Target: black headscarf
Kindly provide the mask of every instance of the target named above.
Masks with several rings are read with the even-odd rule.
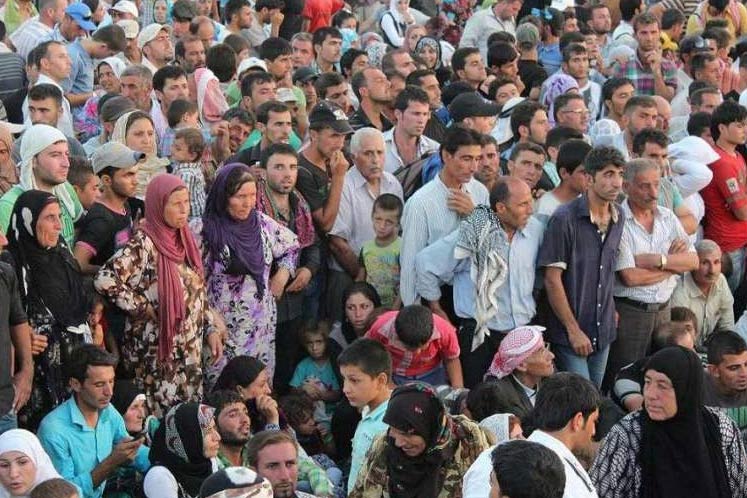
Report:
[[[644,368],[644,373],[651,370],[664,374],[671,380],[677,401],[677,412],[674,417],[664,421],[653,421],[644,407],[642,414],[642,443],[640,456],[643,479],[641,498],[677,498],[688,496],[703,498],[730,498],[731,496],[722,449],[720,430],[715,416],[704,408],[702,391],[704,372],[699,358],[691,351],[679,346],[664,348],[653,355]]]
[[[203,440],[206,430],[213,422],[214,408],[194,402],[180,403],[169,410],[155,433],[149,456],[151,464],[165,466],[172,474],[178,483],[190,496],[195,497],[199,496],[200,488],[204,480],[212,474],[212,464],[210,459],[204,457],[203,450]]]
[[[91,302],[85,290],[79,267],[61,235],[56,246],[49,248],[42,247],[38,242],[36,236],[37,223],[44,208],[59,201],[50,193],[37,190],[29,190],[19,196],[14,206],[7,235],[9,251],[13,257],[20,287],[25,304],[35,300],[47,308],[59,325],[64,329],[86,324]]]
[[[141,392],[135,385],[132,380],[125,380],[119,379],[115,381],[111,403],[122,416],[125,416],[130,406],[136,398]]]
[[[388,438],[386,450],[387,472],[389,476],[389,493],[394,498],[435,498],[439,495],[443,483],[441,479],[439,470],[451,456],[451,424],[444,407],[434,390],[425,383],[411,383],[396,388],[390,399],[383,420],[389,426],[406,433],[419,435],[427,442],[424,452],[415,457],[410,457],[397,447],[393,438]]]

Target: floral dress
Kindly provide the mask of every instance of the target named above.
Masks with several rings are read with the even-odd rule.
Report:
[[[259,296],[256,283],[250,275],[231,275],[226,272],[231,256],[226,254],[216,256],[209,252],[205,258],[205,267],[209,304],[225,319],[228,336],[225,343],[223,357],[216,365],[211,365],[207,371],[207,385],[212,386],[228,361],[237,356],[248,355],[258,359],[267,366],[269,378],[273,379],[275,363],[275,337],[277,318],[276,301],[270,290],[269,280],[274,269],[284,267],[294,274],[298,258],[299,248],[298,240],[295,234],[266,215],[259,213],[264,253],[265,268],[264,277],[265,290],[263,296]],[[201,243],[202,224],[200,219],[191,224],[197,240]]]
[[[184,293],[186,316],[181,325],[181,330],[175,336],[170,362],[164,364],[158,360],[159,333],[160,325],[145,314],[148,304],[158,313],[158,278],[157,268],[158,252],[152,240],[142,231],[138,231],[128,243],[101,268],[94,281],[95,288],[128,315],[121,353],[123,365],[127,373],[146,396],[146,402],[151,414],[161,418],[171,406],[178,402],[199,401],[202,397],[203,371],[202,359],[203,338],[214,330],[214,318],[208,304],[204,279],[186,264],[179,265],[178,269]]]

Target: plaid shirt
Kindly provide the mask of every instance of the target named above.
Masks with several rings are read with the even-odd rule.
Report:
[[[620,64],[615,65],[613,76],[628,78],[633,82],[638,94],[651,96],[655,95],[655,86],[653,73],[648,69],[644,67],[636,52],[636,57]],[[662,59],[661,64],[661,68],[664,81],[666,85],[672,87],[676,92],[677,88],[677,78],[676,74],[677,70],[674,64],[669,59]]]

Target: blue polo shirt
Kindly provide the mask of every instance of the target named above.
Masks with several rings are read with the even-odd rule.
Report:
[[[130,437],[126,429],[124,419],[111,404],[101,411],[95,429],[88,426],[73,396],[53,410],[42,420],[38,432],[38,438],[61,476],[79,487],[83,493],[81,498],[101,498],[107,481],[94,488],[91,476],[93,469],[112,453],[114,446],[119,442]],[[148,447],[141,446],[131,466],[144,473],[150,467]]]
[[[388,399],[372,411],[365,407],[362,412],[362,418],[357,427],[352,442],[352,447],[351,464],[348,483],[348,492],[354,488],[356,479],[367,454],[374,440],[380,435],[388,430],[388,425],[382,421],[387,409],[389,400]]]
[[[82,46],[80,39],[67,45],[67,49],[71,60],[71,69],[70,76],[61,82],[61,85],[65,91],[74,94],[82,94],[92,92],[94,88],[94,63],[91,57]]]
[[[558,208],[549,221],[538,257],[538,267],[543,268],[550,266],[563,268],[562,281],[571,309],[580,327],[588,336],[595,350],[602,350],[616,339],[615,310],[613,295],[615,268],[625,219],[618,205],[613,205],[614,215],[604,235],[591,220],[587,196],[583,195]],[[570,346],[566,329],[554,314],[550,312],[545,336],[550,343]]]

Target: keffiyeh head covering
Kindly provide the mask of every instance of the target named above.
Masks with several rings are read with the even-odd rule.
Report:
[[[510,418],[511,414],[505,413],[500,413],[498,414],[493,414],[479,422],[479,426],[493,434],[496,439],[496,444],[510,440]]]
[[[34,482],[32,487],[29,492],[41,483],[54,478],[60,478],[59,474],[52,463],[50,458],[42,447],[36,435],[24,429],[11,429],[0,435],[0,455],[13,451],[19,452],[24,454],[33,461],[36,468]],[[0,498],[24,498],[28,495],[13,495],[0,484]]]
[[[472,212],[460,225],[459,239],[454,251],[454,256],[457,260],[471,258],[470,275],[475,291],[475,314],[476,326],[472,344],[472,351],[481,346],[489,332],[487,324],[498,312],[497,290],[505,282],[508,268],[506,258],[509,248],[508,239],[495,213],[487,206],[479,205]]]
[[[544,105],[548,110],[548,118],[552,126],[555,126],[554,111],[554,102],[557,97],[574,89],[579,90],[578,82],[571,76],[562,72],[558,72],[548,78],[542,86],[542,90],[540,98],[540,103]]]
[[[524,361],[535,352],[545,347],[543,335],[544,327],[531,325],[516,328],[507,334],[503,339],[488,371],[487,376],[495,377],[499,379],[509,375]]]
[[[195,402],[188,402],[179,404],[170,409],[165,416],[155,434],[149,457],[151,464],[165,466],[190,496],[198,496],[203,481],[212,474],[212,461],[204,456],[203,439],[213,422],[214,408]]]

